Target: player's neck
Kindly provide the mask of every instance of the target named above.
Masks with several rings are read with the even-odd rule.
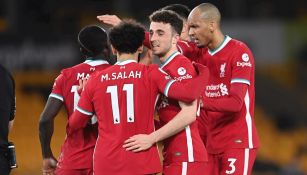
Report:
[[[124,53],[120,54],[117,54],[117,61],[122,61],[120,62],[128,60],[133,60],[137,61],[138,59],[138,53],[131,54],[129,53],[130,54]]]
[[[214,50],[218,48],[224,41],[226,37],[222,32],[218,31],[216,35],[213,37],[212,41],[208,46],[208,47],[210,50]]]
[[[172,48],[163,56],[159,58],[161,63],[164,63],[166,60],[167,62],[167,60],[170,56],[176,52],[178,52],[177,48],[175,47]]]

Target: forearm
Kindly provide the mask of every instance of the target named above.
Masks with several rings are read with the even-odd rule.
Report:
[[[183,129],[194,121],[196,120],[196,101],[193,101],[195,102],[189,104],[182,108],[180,112],[170,121],[162,127],[149,135],[154,138],[155,142],[157,142],[163,140],[174,135],[183,130]]]
[[[88,115],[86,115],[82,113],[77,110],[71,115],[71,116],[69,120],[69,126],[71,130],[69,131],[72,132],[73,132],[77,130],[81,129],[85,127],[90,118],[90,116]]]
[[[224,112],[237,112],[241,110],[243,105],[244,99],[244,97],[247,91],[248,86],[249,85],[236,83],[237,84],[232,84],[229,95],[227,97],[221,98],[210,98],[204,97],[203,100],[204,108],[209,111]]]
[[[53,157],[53,154],[50,145],[51,144],[51,140],[54,130],[54,123],[53,119],[51,120],[40,120],[39,125],[39,135],[42,151],[43,158]]]

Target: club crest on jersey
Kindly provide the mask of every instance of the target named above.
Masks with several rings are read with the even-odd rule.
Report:
[[[180,67],[177,69],[177,73],[181,76],[185,75],[186,73],[186,69],[182,67]]]
[[[243,61],[244,62],[239,62],[238,60],[237,65],[239,67],[247,67],[245,66],[249,67],[252,67],[252,65],[249,60],[249,57],[247,53],[243,53],[241,57]]]
[[[226,63],[222,64],[221,63],[220,70],[220,75],[221,79],[223,77],[225,77],[225,71]]]

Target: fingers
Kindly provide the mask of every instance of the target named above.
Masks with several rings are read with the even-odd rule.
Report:
[[[97,19],[102,22],[106,24],[108,24],[114,26],[120,23],[121,22],[121,18],[120,20],[116,15],[101,15],[97,16]]]

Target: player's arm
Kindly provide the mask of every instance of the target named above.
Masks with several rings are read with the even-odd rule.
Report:
[[[181,110],[174,118],[162,127],[148,135],[146,134],[141,134],[135,135],[126,140],[123,147],[128,151],[138,152],[141,151],[146,150],[156,143],[174,135],[181,131],[187,126],[191,123],[196,120],[196,114],[197,104],[196,99],[195,101],[189,104],[187,104],[180,102],[179,103],[182,109]]]
[[[232,68],[231,72],[232,76],[230,89],[228,95],[222,98],[210,98],[204,97],[203,100],[204,108],[209,111],[226,112],[237,112],[241,110],[243,106],[245,98],[248,92],[248,89],[250,85],[251,77],[253,74],[254,59],[249,49],[244,45],[240,45],[232,57],[231,63]]]
[[[208,68],[204,66],[199,64],[195,64],[196,71],[199,73],[196,77],[189,80],[184,83],[182,83],[172,80],[168,82],[163,92],[165,96],[182,101],[187,102],[191,102],[196,99],[199,98],[204,89],[204,88],[208,81],[209,76],[209,72]]]
[[[92,117],[93,113],[85,110],[79,107],[77,107],[77,109],[71,116],[69,120],[69,124],[71,131],[70,129],[70,133],[73,133],[75,131],[83,128],[86,127],[87,124],[91,117]]]
[[[107,15],[101,15],[97,16],[97,19],[101,22],[112,26],[116,26],[117,25],[122,21],[118,16],[114,15],[110,15],[106,14]]]
[[[243,83],[232,83],[230,89],[229,94],[227,97],[223,98],[212,98],[204,97],[203,100],[203,106],[206,110],[210,111],[223,112],[237,112],[241,110],[243,105],[245,94],[247,93],[248,85]]]
[[[87,124],[88,122],[94,114],[93,111],[93,107],[91,102],[92,96],[91,90],[91,85],[93,82],[91,77],[89,80],[82,84],[86,87],[83,87],[84,89],[81,94],[81,96],[75,111],[74,112],[70,117],[69,120],[69,128],[71,129],[68,134],[68,135],[72,133],[76,130],[78,130],[84,128]],[[79,88],[81,85],[80,83]]]
[[[54,119],[60,110],[62,105],[62,101],[58,99],[51,97],[49,97],[45,107],[40,117],[39,124],[39,135],[41,146],[43,158],[43,173],[53,173],[56,167],[57,161],[54,156],[51,149],[50,144],[51,144],[51,140],[54,130]]]

